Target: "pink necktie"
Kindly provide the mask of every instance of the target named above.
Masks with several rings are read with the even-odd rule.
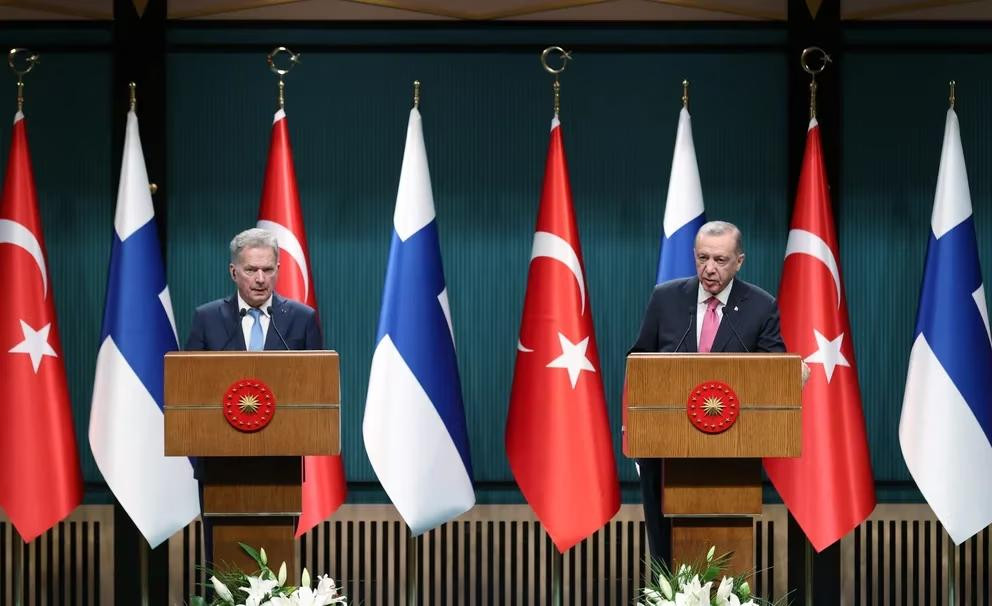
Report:
[[[707,304],[707,308],[705,312],[703,321],[697,350],[701,353],[705,353],[710,352],[719,326],[720,320],[716,311],[720,301],[714,297],[709,297]]]

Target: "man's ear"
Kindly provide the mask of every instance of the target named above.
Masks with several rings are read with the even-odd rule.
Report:
[[[235,273],[236,269],[234,264],[233,263],[229,265],[229,271],[232,281],[236,281],[236,275]]]

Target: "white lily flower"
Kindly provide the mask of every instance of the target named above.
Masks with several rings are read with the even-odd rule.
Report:
[[[287,579],[287,568],[285,560],[281,565],[279,569],[278,576],[277,581],[278,579],[278,586],[282,587],[285,583]]]
[[[306,568],[304,568],[301,577],[301,587],[310,588],[311,582],[310,574]]]
[[[715,553],[715,545],[709,549],[707,553],[706,560],[708,562],[712,561],[713,558]]]
[[[730,598],[733,586],[733,579],[729,577],[724,576],[721,581],[718,587],[714,602],[715,606],[730,606]]]
[[[671,585],[664,575],[659,575],[658,582],[661,593],[666,599],[671,600],[673,596],[673,590]]]
[[[712,582],[708,582],[701,586],[699,576],[695,575],[691,580],[684,588],[684,593],[675,595],[675,606],[710,606],[710,591]]]
[[[259,551],[260,559],[261,563],[263,566],[267,565],[267,555],[263,546]]]
[[[277,581],[253,576],[245,577],[249,583],[249,587],[242,587],[238,589],[248,595],[245,602],[245,606],[259,606],[263,599],[267,599],[272,590],[279,585]]]
[[[216,576],[212,576],[210,580],[216,593],[220,598],[229,602],[234,602],[234,598],[230,590]]]

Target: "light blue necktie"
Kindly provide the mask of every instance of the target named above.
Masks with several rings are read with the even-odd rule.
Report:
[[[264,337],[260,318],[262,313],[260,309],[256,308],[248,308],[248,314],[253,317],[254,323],[251,328],[250,339],[248,346],[248,351],[260,351],[264,349]]]

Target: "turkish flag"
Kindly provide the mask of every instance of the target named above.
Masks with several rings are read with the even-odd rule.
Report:
[[[302,302],[316,310],[317,303],[310,262],[285,113],[281,108],[276,112],[271,133],[270,147],[257,226],[276,234],[280,250],[280,267],[276,290],[282,296]],[[333,514],[346,499],[347,485],[341,456],[306,456],[304,460],[304,480],[302,488],[302,512],[295,536],[301,536]]]
[[[561,128],[556,117],[553,121],[547,163],[530,264],[505,439],[509,463],[521,491],[560,552],[565,551],[607,523],[619,509],[619,486],[591,310],[577,225],[575,220]]]
[[[839,251],[821,148],[819,128],[814,118],[810,124],[779,292],[782,334],[789,352],[801,353],[812,372],[802,394],[802,457],[764,459],[767,474],[815,549],[820,552],[841,538],[869,516],[876,503],[873,478],[840,263]]]
[[[28,147],[24,116],[19,111],[15,117],[12,140],[0,209],[0,273],[5,279],[4,311],[0,316],[0,375],[4,381],[0,392],[0,504],[25,542],[31,541],[69,514],[82,500],[82,483],[68,389],[56,318],[54,300]]]

